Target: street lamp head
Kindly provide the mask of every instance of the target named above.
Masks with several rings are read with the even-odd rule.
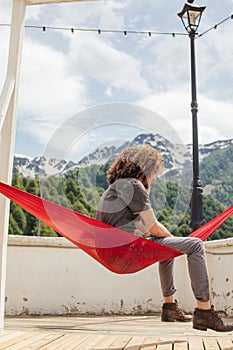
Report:
[[[188,0],[187,4],[186,2],[182,10],[178,15],[181,19],[184,26],[188,33],[196,33],[197,29],[198,29],[202,14],[206,7],[193,4],[193,1],[195,0]]]

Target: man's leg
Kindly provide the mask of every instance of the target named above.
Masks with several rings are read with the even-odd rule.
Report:
[[[207,302],[210,296],[209,289],[209,283],[206,262],[205,253],[203,243],[199,238],[183,237],[166,237],[156,239],[156,242],[174,249],[180,252],[187,254],[189,272],[191,283],[192,289],[196,299],[201,302]],[[168,270],[168,278],[170,278],[172,269],[171,266]],[[163,277],[163,284],[167,283],[166,278],[167,277]],[[171,282],[173,285],[173,277],[168,287],[171,288]],[[163,286],[164,290],[167,288]],[[165,275],[165,272],[161,273]]]
[[[193,328],[200,330],[206,331],[208,328],[216,331],[223,332],[228,332],[233,331],[233,324],[225,324],[221,318],[220,318],[212,305],[210,308],[209,291],[209,285],[207,269],[204,248],[203,244],[201,240],[197,238],[168,237],[164,238],[156,239],[158,243],[165,245],[176,250],[187,254],[188,259],[189,273],[191,281],[192,289],[197,301],[197,307],[194,312],[193,324]]]

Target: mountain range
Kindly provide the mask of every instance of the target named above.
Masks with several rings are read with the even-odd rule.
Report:
[[[192,159],[192,145],[173,144],[168,139],[157,134],[140,134],[131,141],[128,141],[119,146],[110,146],[101,148],[97,148],[94,152],[88,155],[76,163],[72,161],[67,161],[63,159],[48,159],[43,156],[38,156],[33,159],[17,156],[14,157],[14,172],[18,172],[20,176],[32,178],[38,175],[44,176],[46,177],[54,175],[64,174],[73,170],[76,168],[89,166],[95,164],[102,165],[108,162],[112,162],[125,147],[136,146],[142,144],[149,144],[161,153],[164,159],[166,172],[169,179],[175,180],[179,174],[183,171],[185,165],[186,169],[191,169]],[[210,143],[209,144],[199,145],[199,158],[201,163],[203,159],[212,154],[233,144],[233,139],[223,140]]]

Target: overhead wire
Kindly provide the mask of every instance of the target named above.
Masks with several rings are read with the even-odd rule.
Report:
[[[215,30],[222,24],[228,20],[231,19],[233,19],[233,14],[231,14],[231,15],[222,20],[218,23],[206,30],[197,36],[197,38],[199,38],[206,34],[212,30],[214,29]]]
[[[45,32],[48,30],[60,30],[69,31],[73,34],[75,32],[95,32],[99,34],[100,35],[103,33],[107,33],[124,34],[122,35],[126,36],[129,34],[145,34],[149,36],[150,37],[153,35],[170,35],[174,38],[176,36],[185,36],[189,35],[188,33],[178,32],[162,32],[150,30],[149,31],[141,30],[129,30],[107,29],[100,29],[90,28],[68,27],[46,26],[33,25],[27,24],[26,23],[25,28],[34,29],[39,29]],[[231,15],[227,17],[208,29],[203,32],[199,34],[197,34],[196,39],[201,37],[203,36],[212,30],[216,29],[225,22],[230,19],[233,19],[233,14],[231,14]],[[9,27],[12,25],[10,24],[4,23],[0,23],[0,27]]]
[[[157,35],[171,35],[174,37],[177,35],[187,35],[187,33],[175,32],[163,32],[155,31],[149,30],[151,31],[135,30],[127,30],[107,29],[101,29],[89,28],[69,27],[61,27],[49,26],[29,25],[25,25],[25,28],[34,29],[39,29],[43,31],[50,30],[58,30],[71,31],[72,34],[76,31],[83,32],[95,32],[99,34],[99,35],[103,33],[109,33],[122,34],[126,36],[129,34],[147,34],[148,36]],[[0,26],[4,27],[8,27],[12,26],[10,24],[6,24],[0,23]]]

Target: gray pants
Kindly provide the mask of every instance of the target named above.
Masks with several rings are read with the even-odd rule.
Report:
[[[203,243],[199,238],[187,237],[167,237],[161,238],[153,237],[150,239],[160,244],[174,249],[180,252],[187,254],[189,274],[192,288],[194,295],[196,299],[203,302],[208,301],[210,297],[209,288],[209,283],[206,262],[205,253]],[[170,260],[167,260],[159,263],[159,270],[162,292],[165,297],[173,295],[175,293],[176,289],[174,285],[173,271],[174,263],[174,259]]]

